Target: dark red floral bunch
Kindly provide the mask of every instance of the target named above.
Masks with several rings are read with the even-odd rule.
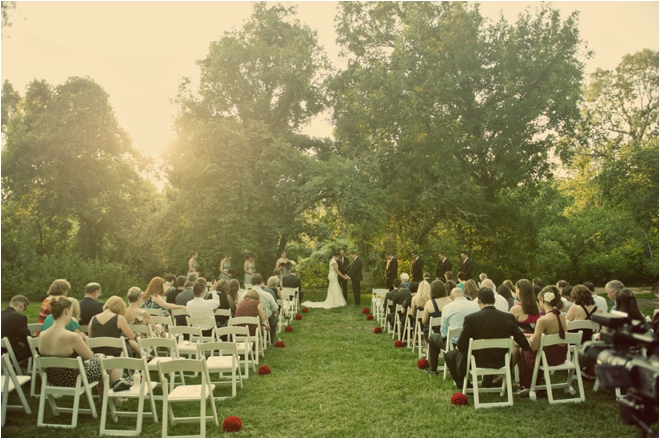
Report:
[[[302,311],[304,313],[308,313],[309,311],[309,309],[307,308],[303,308]]]
[[[367,307],[366,307],[362,309],[362,314],[370,314],[370,309]]]
[[[271,373],[271,369],[266,365],[262,365],[258,370],[258,374],[261,375],[266,375]]]
[[[374,316],[371,314],[369,314],[366,319],[369,320],[367,321],[373,320]]]
[[[404,342],[400,340],[396,340],[394,344],[395,349],[396,348],[403,347],[405,346],[405,344]]]
[[[374,329],[374,333],[378,334],[382,333],[382,329],[381,327],[377,327],[375,328]]]
[[[235,273],[233,269],[230,269],[226,272],[231,276]]]
[[[285,343],[281,340],[279,340],[275,343],[275,347],[282,348],[284,348],[285,347]]]
[[[458,392],[451,396],[451,403],[454,405],[460,406],[468,404],[468,400],[466,395]]]
[[[420,358],[417,363],[417,367],[420,369],[428,369],[430,365],[429,364],[428,360],[424,358]]]
[[[285,327],[285,331],[288,332],[293,332],[293,327],[291,325],[288,325]]]
[[[296,313],[295,320],[302,320],[302,316],[301,314],[297,314]]]
[[[287,265],[287,263],[285,262],[281,262],[279,265],[280,268],[285,268]]]
[[[238,431],[242,429],[242,422],[240,418],[236,416],[230,416],[226,418],[225,418],[222,425],[223,430],[230,432]]]

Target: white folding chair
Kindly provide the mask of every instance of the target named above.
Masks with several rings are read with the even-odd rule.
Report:
[[[513,345],[513,336],[508,338],[494,339],[485,339],[475,340],[470,338],[467,356],[467,369],[463,385],[463,393],[467,395],[468,389],[473,393],[475,408],[484,408],[508,406],[513,405],[512,385],[512,381],[510,365],[511,352]],[[504,366],[500,368],[489,368],[477,366],[473,353],[478,350],[485,349],[507,349],[504,359]],[[487,375],[504,375],[505,377],[501,387],[487,388],[479,387],[478,377]],[[488,403],[480,403],[479,396],[480,391],[482,393],[500,393],[500,397],[507,393],[507,401]],[[472,390],[468,388],[468,381],[470,377],[472,381]]]
[[[394,318],[392,330],[392,339],[400,339],[401,337],[401,325],[400,316],[403,308],[401,304],[397,304],[395,308]]]
[[[298,312],[299,292],[298,288],[283,287],[281,291],[281,296],[284,300],[285,294],[290,297],[292,313],[294,314]]]
[[[390,308],[393,304],[392,300],[388,299],[387,301],[386,299],[386,304],[385,309],[381,309],[380,320],[380,326],[387,329],[388,330],[388,334],[390,334],[389,327],[387,321],[387,316],[390,312]]]
[[[186,317],[187,326],[191,327],[200,328],[201,331],[201,325],[207,326],[211,326],[211,330],[216,328],[216,323],[215,318],[195,317]],[[215,336],[213,333],[209,336],[202,335],[200,341],[206,342],[210,342],[215,341]]]
[[[251,341],[255,343],[256,355],[256,363],[259,364],[259,356],[264,357],[264,352],[262,347],[263,343],[262,341],[263,337],[261,325],[259,317],[234,317],[229,319],[229,326],[243,326],[247,327],[248,324],[255,324],[257,325],[254,336],[250,335]]]
[[[277,329],[277,333],[280,333],[285,326],[285,318],[284,307],[284,303],[282,299],[277,299],[276,302],[278,306],[278,318]]]
[[[28,336],[27,338],[31,353],[32,356],[29,360],[29,368],[31,372],[30,392],[30,396],[37,398],[40,394],[40,390],[38,395],[36,392],[36,382],[37,376],[41,377],[40,371],[35,359],[38,354],[38,349],[39,339]]]
[[[141,351],[153,356],[148,362],[147,367],[149,371],[158,371],[158,364],[161,362],[167,362],[180,358],[177,346],[176,340],[172,338],[150,338],[146,339],[139,339],[138,341]],[[185,385],[185,381],[183,372],[178,373],[182,385]],[[175,384],[174,373],[169,381],[173,391]],[[161,351],[159,349],[168,351],[167,355],[161,355]],[[160,397],[156,395],[156,399],[160,399]]]
[[[284,320],[292,320],[296,312],[296,307],[295,303],[296,301],[296,297],[295,290],[291,288],[286,288],[281,290],[283,312]]]
[[[163,309],[151,308],[140,308],[145,310],[152,316],[165,316],[167,311]]]
[[[17,375],[12,364],[8,354],[6,353],[2,355],[2,373],[1,377],[2,385],[2,426],[4,426],[6,422],[6,417],[8,409],[15,410],[23,410],[27,415],[32,413],[21,386],[30,381],[30,376],[21,375]],[[16,391],[21,401],[21,405],[9,405],[9,394],[14,390]]]
[[[7,354],[17,376],[23,375],[22,370],[13,350],[12,346],[7,337],[2,337],[0,343],[0,347],[7,350]]]
[[[125,357],[129,357],[124,336],[118,338],[112,337],[87,337],[86,342],[89,348],[93,351],[98,348],[113,348],[122,350],[120,356]]]
[[[155,316],[152,315],[151,317],[154,324],[161,324],[167,333],[167,330],[168,332],[170,326],[174,326],[173,325],[172,317],[170,315],[164,316],[163,315]]]
[[[41,333],[42,323],[31,323],[33,324],[28,324],[28,330],[30,331],[31,335],[35,336],[35,334]]]
[[[388,293],[387,289],[380,289],[372,288],[372,292],[371,309],[375,319],[380,322],[383,312],[382,308],[383,302],[382,304],[383,297]]]
[[[217,341],[225,341],[220,338],[226,335],[226,341],[233,342],[236,346],[240,364],[244,365],[243,379],[249,378],[249,364],[252,364],[253,371],[256,372],[256,364],[258,364],[258,355],[255,360],[255,354],[253,348],[253,344],[250,337],[248,328],[243,326],[229,326],[216,329],[216,335]],[[243,357],[241,360],[241,354]]]
[[[90,414],[97,419],[97,413],[92,394],[92,388],[98,384],[98,381],[90,382],[87,379],[82,358],[78,356],[77,358],[42,357],[38,355],[35,359],[40,371],[42,383],[38,414],[37,427],[46,427],[76,428],[79,414]],[[49,368],[59,368],[70,369],[78,372],[76,383],[75,387],[67,387],[55,386],[49,382],[46,371]],[[52,411],[55,416],[59,416],[60,412],[72,414],[72,422],[69,424],[48,424],[44,423],[45,404],[47,399]],[[56,403],[55,398],[61,396],[74,396],[73,408],[58,407]],[[84,409],[80,408],[80,398],[83,393],[86,397],[89,405],[89,409]]]
[[[199,358],[206,358],[207,366],[209,374],[218,373],[219,377],[219,381],[212,381],[213,384],[231,384],[232,390],[232,397],[236,397],[236,390],[237,382],[239,382],[242,390],[243,386],[242,376],[237,351],[236,344],[232,342],[206,342],[198,344]],[[216,397],[215,400],[227,399],[225,397]],[[230,374],[229,379],[225,378],[226,373]],[[217,351],[218,355],[215,355]]]
[[[128,324],[129,328],[133,331],[133,333],[142,337],[150,338],[155,336],[153,333],[151,326],[147,324]]]
[[[195,436],[188,434],[178,437],[191,437],[206,438],[206,424],[208,420],[214,420],[216,426],[219,425],[213,394],[214,385],[211,384],[205,358],[193,360],[181,359],[158,363],[159,373],[163,394],[162,437],[176,437],[168,435],[168,417],[173,426],[178,422],[200,422],[200,434]],[[201,385],[181,385],[168,392],[168,382],[166,376],[176,371],[201,373]],[[195,417],[175,417],[172,407],[172,403],[187,402],[190,401],[200,401],[200,415]],[[212,410],[213,416],[206,416],[206,404],[209,400]]]
[[[88,333],[89,325],[80,325],[80,327],[79,329],[81,333],[85,333],[86,334]]]
[[[565,333],[565,339],[562,339],[558,334],[548,335],[542,334],[535,361],[529,395],[531,400],[536,400],[536,394],[537,388],[542,387],[536,385],[539,369],[543,371],[548,398],[548,402],[552,404],[568,402],[581,402],[585,401],[585,397],[582,379],[578,362],[578,353],[580,349],[582,335],[581,331],[577,333]],[[543,348],[549,346],[566,343],[573,346],[572,355],[569,349],[566,361],[559,365],[549,366],[546,355]],[[572,395],[577,394],[571,384],[574,377],[578,380],[579,397],[562,399],[561,400],[555,399],[553,394],[552,389],[564,389],[565,393]],[[551,378],[551,373],[560,370],[567,370],[567,381],[559,383],[552,383]]]
[[[172,319],[174,323],[175,327],[181,325],[177,323],[177,317],[184,317],[188,316],[189,315],[186,309],[182,309],[178,308],[176,309],[172,309],[171,312]],[[185,322],[185,318],[183,319]]]
[[[592,339],[595,334],[600,330],[600,325],[592,320],[580,320],[576,321],[567,321],[567,332],[571,332],[583,330],[592,330]]]
[[[136,359],[134,358],[101,358],[100,361],[104,386],[100,430],[100,435],[125,436],[136,437],[140,435],[144,415],[151,416],[156,424],[158,420],[154,398],[153,390],[157,383],[152,383],[149,374],[147,363],[145,358]],[[115,369],[123,369],[137,371],[141,376],[139,387],[134,387],[125,391],[116,392],[112,389],[109,376],[109,371]],[[137,417],[136,428],[132,430],[116,429],[106,429],[107,424],[108,408],[114,423],[118,422],[118,417]],[[138,399],[138,407],[137,412],[122,411],[118,411],[113,398],[125,398]],[[144,401],[145,397],[149,399],[151,406],[151,412],[144,412]]]
[[[454,328],[449,328],[446,340],[445,352],[448,352],[453,349],[453,345],[450,338],[459,337],[462,331],[463,327],[456,327]],[[443,379],[446,380],[448,370],[445,364],[443,366],[444,371],[443,375]],[[443,361],[444,364],[444,358]]]
[[[177,340],[177,349],[179,354],[182,358],[185,356],[190,359],[198,358],[198,354],[197,343],[203,339],[201,328],[197,327],[181,326],[174,326],[170,328],[170,336]],[[197,376],[196,374],[194,375],[187,375],[190,376]],[[186,340],[186,335],[189,339]]]

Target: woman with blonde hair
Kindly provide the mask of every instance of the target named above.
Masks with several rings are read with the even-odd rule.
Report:
[[[90,338],[99,337],[110,337],[119,338],[123,335],[126,338],[129,345],[136,354],[140,355],[140,349],[135,339],[135,335],[128,325],[126,318],[124,316],[126,309],[126,303],[118,296],[111,296],[105,303],[103,307],[103,312],[92,317],[88,327],[88,334]],[[122,353],[121,349],[106,347],[94,348],[95,353],[101,353],[110,356],[119,357]]]
[[[431,283],[427,282],[420,282],[418,288],[417,293],[413,296],[410,307],[409,316],[413,319],[416,314],[417,310],[423,310],[427,302],[431,300]]]
[[[143,293],[139,287],[136,286],[129,289],[127,295],[129,305],[124,314],[124,316],[128,324],[137,325],[143,325],[151,327],[151,331],[158,337],[167,337],[165,330],[161,324],[155,324],[149,313],[145,310],[140,308],[141,300]]]
[[[184,306],[166,302],[163,296],[165,292],[163,279],[159,277],[154,277],[150,282],[147,288],[144,292],[142,296],[141,308],[169,310],[174,309],[186,309],[186,307]]]
[[[271,276],[268,280],[266,287],[271,290],[272,290],[274,295],[275,300],[280,300],[281,298],[281,293],[279,288],[280,280],[278,276]]]
[[[60,296],[66,296],[71,289],[71,286],[69,282],[63,279],[56,279],[50,286],[47,292],[47,297],[42,302],[38,317],[37,322],[43,324],[47,316],[51,313],[50,308],[50,303],[52,298]]]
[[[80,326],[79,322],[80,316],[80,306],[78,301],[74,298],[62,296],[65,299],[71,301],[71,308],[72,314],[71,318],[69,322],[65,327],[65,329],[78,334],[84,339],[86,338],[86,334],[80,331]],[[45,331],[53,325],[54,321],[54,317],[51,314],[47,316],[42,325],[41,331]]]
[[[464,284],[464,291],[465,295],[469,297],[469,299],[473,301],[476,300],[478,291],[478,287],[475,281],[471,279],[468,279]]]

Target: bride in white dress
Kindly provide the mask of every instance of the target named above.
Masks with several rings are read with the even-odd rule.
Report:
[[[347,280],[348,277],[340,273],[338,267],[337,262],[340,256],[338,253],[329,261],[329,271],[328,275],[329,285],[326,300],[323,302],[316,302],[306,301],[302,303],[302,305],[310,308],[320,308],[327,309],[345,306],[347,301],[344,299],[341,287],[338,281],[338,275]]]

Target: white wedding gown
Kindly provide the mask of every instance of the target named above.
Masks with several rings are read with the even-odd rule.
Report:
[[[336,259],[332,258],[329,264],[329,272],[328,276],[329,284],[327,296],[325,302],[316,302],[306,301],[302,303],[302,306],[313,308],[320,308],[327,309],[345,306],[347,301],[344,299],[341,287],[338,281],[338,275],[333,266],[337,265]]]

